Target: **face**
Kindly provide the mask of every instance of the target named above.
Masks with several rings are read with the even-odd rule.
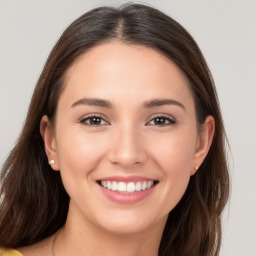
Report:
[[[200,165],[207,149],[201,136],[197,131],[197,127],[194,102],[187,78],[179,68],[171,61],[153,49],[137,45],[128,45],[116,42],[112,42],[97,46],[80,56],[68,71],[64,89],[59,99],[54,129],[48,127],[43,135],[46,145],[46,151],[49,158],[56,160],[52,168],[60,171],[65,188],[71,199],[69,213],[69,217],[82,223],[89,222],[101,229],[119,233],[134,233],[144,231],[154,227],[163,227],[169,213],[181,199],[187,187],[190,177],[194,172],[194,165]]]

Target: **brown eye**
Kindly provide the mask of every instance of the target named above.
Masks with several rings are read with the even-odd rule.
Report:
[[[89,126],[97,126],[106,125],[107,123],[103,118],[96,116],[91,116],[86,118],[85,118],[81,120],[81,124],[82,123]]]
[[[148,122],[148,125],[161,126],[174,125],[176,123],[175,120],[172,119],[168,117],[163,116],[159,116],[157,117],[156,117],[150,120],[150,122]]]
[[[167,122],[166,118],[160,117],[158,117],[154,119],[154,124],[157,125],[162,125],[166,124],[166,120]]]
[[[94,125],[100,125],[101,123],[101,118],[97,117],[91,117],[93,118],[89,118],[89,124]]]

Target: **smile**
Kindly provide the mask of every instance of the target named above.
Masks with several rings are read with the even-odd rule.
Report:
[[[131,204],[139,202],[150,196],[158,185],[159,181],[151,178],[139,176],[110,176],[112,177],[107,177],[97,180],[97,183],[103,194],[109,199],[117,203],[126,204]]]
[[[103,187],[109,190],[115,191],[123,193],[133,193],[137,192],[144,191],[151,188],[152,186],[156,184],[156,182],[152,181],[144,181],[130,182],[126,183],[126,182],[113,181],[109,181],[103,180],[105,181],[100,181],[99,184]]]

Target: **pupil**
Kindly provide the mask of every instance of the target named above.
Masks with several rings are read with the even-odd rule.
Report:
[[[156,121],[157,124],[164,124],[164,118],[157,118]]]
[[[100,118],[96,117],[93,117],[92,119],[92,123],[95,124],[99,124],[100,122]]]

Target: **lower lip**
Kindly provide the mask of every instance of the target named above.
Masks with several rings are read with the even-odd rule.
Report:
[[[116,191],[109,190],[99,185],[101,189],[106,196],[113,201],[120,203],[130,204],[138,202],[149,196],[153,191],[156,186],[157,185],[155,185],[150,188],[143,191],[136,192],[130,193],[124,193]]]

